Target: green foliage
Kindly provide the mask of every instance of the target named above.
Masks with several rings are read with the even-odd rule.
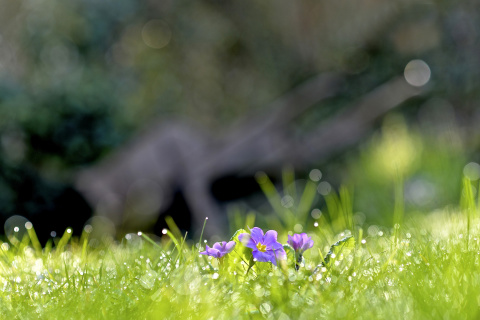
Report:
[[[348,236],[338,241],[332,245],[329,251],[324,258],[322,263],[318,266],[316,268],[314,271],[315,272],[324,267],[328,269],[332,269],[332,265],[335,261],[335,259],[343,259],[343,255],[349,253],[349,251],[355,248],[355,238],[352,236]]]
[[[107,239],[93,240],[85,232],[80,239],[59,240],[52,250],[35,248],[29,237],[15,243],[0,245],[0,267],[1,271],[0,310],[4,318],[15,319],[46,318],[51,319],[143,319],[214,318],[218,319],[285,318],[353,318],[358,319],[405,318],[441,318],[446,315],[451,318],[475,319],[478,315],[478,292],[479,280],[480,222],[477,216],[472,217],[470,235],[467,239],[467,216],[460,211],[453,213],[445,212],[404,222],[398,247],[392,248],[394,234],[389,232],[364,239],[347,236],[332,245],[325,257],[306,254],[305,266],[295,272],[292,248],[285,246],[289,258],[287,267],[257,264],[247,274],[248,265],[242,265],[237,269],[231,259],[241,253],[247,260],[249,251],[242,251],[241,243],[237,242],[236,251],[228,254],[223,262],[197,254],[201,248],[187,242],[182,246],[182,239],[177,238],[183,258],[178,255],[173,233],[156,242],[147,236],[130,235],[117,244]],[[313,250],[322,251],[322,245],[316,242]],[[240,230],[231,238],[238,242],[238,235],[246,230]],[[466,249],[466,241],[471,245]]]

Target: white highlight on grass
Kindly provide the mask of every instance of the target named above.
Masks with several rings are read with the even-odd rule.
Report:
[[[162,234],[166,235],[167,233],[167,229],[165,228],[163,229],[162,230]]]

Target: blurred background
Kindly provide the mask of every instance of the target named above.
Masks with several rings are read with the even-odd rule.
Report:
[[[268,218],[271,210],[257,183],[267,174],[281,191],[286,180],[300,186],[313,180],[318,188],[307,218],[305,225],[313,226],[325,204],[324,196],[344,183],[353,190],[353,206],[357,219],[387,225],[392,223],[395,178],[404,182],[405,210],[427,212],[459,202],[462,174],[479,179],[480,110],[478,106],[480,75],[480,3],[473,1],[402,0],[398,1],[263,1],[259,2],[183,1],[0,0],[0,224],[19,214],[32,222],[42,242],[71,226],[76,234],[95,222],[119,237],[140,230],[161,234],[170,215],[181,230],[197,232],[209,215],[208,234],[227,234],[252,211]],[[295,199],[280,191],[283,207],[296,206]],[[295,179],[285,179],[285,172],[295,173]]]

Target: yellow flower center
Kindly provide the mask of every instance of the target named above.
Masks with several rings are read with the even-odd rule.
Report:
[[[262,252],[265,252],[266,250],[266,245],[261,244],[263,243],[258,243],[257,245],[257,249]]]

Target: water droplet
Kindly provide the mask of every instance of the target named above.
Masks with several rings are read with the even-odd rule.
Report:
[[[315,222],[314,225],[314,227],[318,227],[319,223],[318,225],[318,222]]]
[[[367,243],[366,242],[366,239],[362,239],[361,242],[363,244]]]
[[[65,231],[70,234],[71,232],[72,234],[72,228],[71,230],[70,228]]]
[[[14,227],[14,232],[19,232],[19,227]]]
[[[26,222],[25,224],[25,228],[28,230],[32,229],[33,225],[31,222]]]
[[[84,230],[86,233],[90,233],[94,230],[93,229],[92,225],[88,224],[86,225],[85,225]]]
[[[54,231],[53,230],[50,234],[51,237],[56,237],[56,232]]]
[[[219,275],[218,273],[215,273],[212,275],[212,279],[218,279]]]
[[[266,314],[270,312],[271,311],[271,307],[269,303],[264,303],[260,305],[260,308],[259,308],[262,314]]]
[[[140,231],[138,231],[137,235],[140,236],[142,236],[142,232]]]
[[[165,229],[162,229],[162,234],[166,235],[167,233],[167,229],[163,228]]]

